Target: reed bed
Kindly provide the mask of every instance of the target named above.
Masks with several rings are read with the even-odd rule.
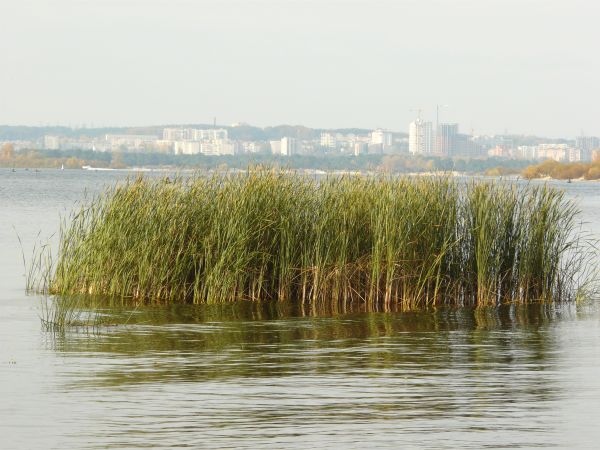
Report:
[[[61,230],[59,255],[50,275],[45,274],[45,289],[52,294],[86,294],[128,298],[152,303],[222,303],[240,300],[293,302],[314,305],[355,302],[413,308],[436,305],[494,305],[507,302],[564,301],[577,297],[589,277],[583,277],[589,254],[577,228],[577,208],[562,192],[543,186],[480,182],[461,183],[446,177],[414,178],[343,176],[318,179],[282,171],[255,169],[244,174],[153,180],[141,177],[116,185],[74,213]]]

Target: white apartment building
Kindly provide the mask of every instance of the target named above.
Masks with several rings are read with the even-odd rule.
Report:
[[[370,140],[370,145],[376,145],[380,144],[384,148],[389,147],[393,145],[393,134],[383,129],[376,129],[371,133]]]
[[[537,146],[537,151],[538,159],[552,159],[559,162],[565,162],[570,160],[570,153],[571,147],[566,144],[541,144]]]
[[[207,155],[223,156],[226,155],[234,155],[236,147],[234,143],[228,140],[224,139],[218,139],[216,140],[208,141],[200,143],[200,150],[202,154]]]
[[[262,151],[263,147],[261,143],[260,142],[248,141],[245,141],[241,142],[241,149],[243,153],[258,153]]]
[[[227,140],[221,139],[217,140],[201,142],[197,141],[175,141],[173,144],[173,152],[177,155],[193,155],[198,154],[218,156],[229,155],[235,154],[235,144]]]
[[[298,153],[298,141],[294,138],[289,137],[285,137],[281,139],[280,150],[280,154],[284,156],[290,156]]]
[[[173,141],[173,150],[174,154],[179,155],[190,155],[197,154],[201,153],[200,142],[185,141],[179,140],[181,141]]]
[[[518,146],[514,153],[513,157],[517,159],[532,160],[538,159],[538,146]]]
[[[327,132],[322,132],[320,138],[320,146],[324,148],[332,149],[336,149],[337,147],[337,138],[336,134]]]
[[[589,160],[587,156],[588,155],[585,155],[583,150],[579,148],[569,148],[568,157],[569,162],[576,162],[591,161],[591,151],[590,153]]]
[[[204,129],[182,128],[165,128],[163,131],[163,139],[160,141],[163,145],[167,143],[171,143],[172,151],[176,154],[194,154],[217,155],[231,155],[235,154],[236,147],[234,143],[228,140],[228,133],[226,129]]]
[[[281,153],[281,140],[272,140],[269,142],[270,144],[272,154],[276,155],[280,155]]]
[[[409,152],[414,155],[419,154],[431,154],[433,151],[433,130],[432,123],[423,121],[419,118],[411,123],[409,127]]]

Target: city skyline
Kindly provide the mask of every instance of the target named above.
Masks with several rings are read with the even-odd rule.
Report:
[[[476,136],[460,132],[459,123],[436,122],[435,129],[432,122],[422,120],[420,115],[408,125],[408,133],[392,131],[380,128],[372,130],[360,129],[330,130],[290,127],[262,129],[243,124],[237,124],[223,128],[214,123],[210,126],[185,126],[160,128],[118,129],[109,130],[97,129],[74,130],[45,128],[24,130],[19,128],[12,130],[15,134],[10,140],[11,128],[0,127],[0,144],[8,155],[17,150],[23,154],[36,150],[55,151],[91,151],[95,153],[123,153],[182,155],[228,156],[253,154],[281,156],[310,155],[314,156],[337,155],[345,156],[384,155],[411,155],[415,157],[469,158],[484,159],[491,157],[518,160],[540,160],[551,159],[561,162],[592,162],[600,150],[600,139],[596,136],[580,136],[573,140],[565,139],[552,139],[529,136]]]
[[[443,122],[462,124],[465,131],[473,129],[479,134],[530,134],[552,137],[575,137],[581,134],[600,135],[600,89],[595,78],[600,62],[593,57],[600,34],[595,20],[600,7],[585,1],[497,0],[418,1],[315,1],[233,0],[211,1],[167,0],[107,2],[64,0],[52,2],[6,0],[0,7],[3,25],[0,29],[0,45],[4,59],[0,79],[0,123],[10,125],[73,124],[132,126],[147,124],[208,122],[216,115],[224,124],[243,121],[265,126],[275,123],[305,124],[310,127],[337,128],[346,127],[400,129],[414,118],[414,110],[421,108],[433,119],[436,103],[451,105],[440,112]]]

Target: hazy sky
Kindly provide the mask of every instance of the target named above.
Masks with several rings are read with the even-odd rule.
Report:
[[[382,127],[406,131],[418,108],[424,109],[423,117],[435,120],[435,104],[449,104],[441,112],[442,120],[459,122],[462,132],[474,129],[475,133],[527,133],[550,136],[575,136],[582,132],[600,135],[600,3],[588,0],[127,0],[0,0],[0,124],[128,125],[211,122],[214,115],[223,124],[242,121],[262,126],[286,123],[320,127]]]

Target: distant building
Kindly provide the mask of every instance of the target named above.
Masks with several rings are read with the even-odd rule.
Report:
[[[568,153],[568,161],[571,162],[583,162],[584,152],[582,149],[578,148],[574,147],[576,148],[569,148]],[[591,153],[590,151],[589,157],[590,158],[585,161],[591,160]]]
[[[271,142],[270,140],[270,145],[272,154],[276,155],[280,155],[281,153],[281,140],[272,140]]]
[[[214,128],[210,129],[178,128],[165,128],[163,131],[163,139],[159,141],[163,147],[166,143],[171,143],[174,154],[194,154],[215,155],[219,156],[224,155],[232,155],[236,153],[236,144],[228,140],[228,133],[226,129],[218,129]]]
[[[189,129],[190,136],[190,140],[197,141],[207,141],[224,140],[228,140],[228,131],[225,129]]]
[[[52,150],[56,150],[60,149],[61,139],[60,137],[56,136],[45,135],[43,141],[43,146],[45,149]]]
[[[175,146],[173,141],[169,140],[156,140],[154,144],[157,151],[158,151],[162,153],[167,153],[171,152],[175,153]]]
[[[343,153],[353,154],[353,147],[356,137],[353,133],[345,134],[337,133],[334,135],[335,139],[335,145],[334,149]]]
[[[298,153],[298,141],[294,138],[289,137],[285,137],[281,139],[280,148],[280,154],[284,156],[291,156]]]
[[[499,146],[501,145],[497,145],[493,148],[489,149],[487,153],[489,157],[504,158],[508,158],[511,156],[510,151],[509,149]]]
[[[575,147],[581,151],[581,161],[592,161],[592,154],[594,150],[600,149],[600,140],[598,137],[590,136],[581,136],[576,138],[576,142]]]
[[[364,142],[356,142],[355,141],[353,151],[354,149],[354,155],[357,156],[364,155],[368,153],[369,147],[368,143]]]
[[[184,141],[175,141],[173,144],[173,150],[174,154],[179,155],[183,154],[188,155],[201,154],[200,142]]]
[[[537,151],[538,159],[551,159],[560,162],[566,162],[570,160],[571,155],[571,147],[566,144],[554,144],[538,144]]]
[[[432,123],[423,121],[419,118],[410,124],[409,129],[409,152],[414,155],[421,154],[431,154],[433,151],[433,144]]]
[[[194,141],[198,142],[201,141],[224,140],[228,139],[228,133],[226,129],[204,129],[182,128],[165,128],[163,131],[163,140],[178,141]]]
[[[199,143],[200,147],[200,152],[205,155],[223,156],[228,155],[234,155],[236,152],[236,145],[232,142],[228,140],[224,139],[217,139],[215,140],[207,141]]]
[[[263,151],[263,145],[261,142],[251,141],[244,141],[242,142],[241,143],[241,149],[242,153],[259,153]]]
[[[110,134],[105,135],[105,140],[110,150],[114,150],[125,149],[134,151],[143,149],[148,145],[154,145],[157,139],[155,135],[130,135],[124,134],[122,135]]]
[[[320,138],[320,146],[323,148],[335,150],[337,147],[337,138],[336,134],[327,132],[322,132]]]
[[[436,135],[436,153],[440,155],[449,156],[454,156],[460,153],[458,146],[458,124],[454,123],[440,123],[437,128]]]
[[[454,139],[454,144],[452,148],[452,153],[449,155],[451,156],[472,157],[477,156],[477,149],[470,135],[457,133]]]
[[[168,141],[181,141],[188,140],[188,136],[185,129],[179,128],[164,128],[163,131],[163,140]]]
[[[65,150],[83,150],[100,151],[104,148],[101,146],[97,148],[96,142],[92,141],[74,140],[69,140],[60,143],[60,149]]]
[[[518,146],[514,152],[513,157],[517,159],[529,160],[533,160],[538,159],[538,155],[537,146],[531,145],[527,146]]]
[[[382,147],[384,149],[393,145],[393,134],[383,129],[375,129],[371,134],[370,140],[370,144],[380,144]]]

